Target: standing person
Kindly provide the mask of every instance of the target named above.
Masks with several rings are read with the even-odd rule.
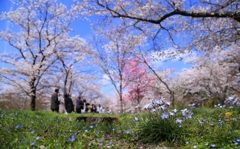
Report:
[[[81,110],[84,109],[84,104],[80,96],[79,96],[77,100],[76,101],[76,111],[77,113],[81,113]]]
[[[60,102],[58,98],[59,90],[60,89],[55,89],[55,92],[52,94],[51,99],[51,109],[54,113],[54,111],[58,113],[59,113],[59,106]]]
[[[111,114],[112,114],[112,113],[111,109],[108,105],[106,113]]]
[[[72,99],[69,97],[69,94],[65,94],[64,97],[65,108],[68,114],[69,113],[70,113],[74,111],[74,107]]]
[[[102,109],[101,104],[98,104],[97,109],[96,108],[97,113],[102,113]]]

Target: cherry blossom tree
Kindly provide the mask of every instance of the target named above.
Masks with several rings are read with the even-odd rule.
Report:
[[[164,0],[160,1],[154,0],[131,0],[127,1],[111,0],[90,0],[82,2],[85,6],[85,12],[90,15],[95,15],[104,16],[105,24],[127,24],[128,30],[135,30],[137,35],[141,35],[147,38],[152,49],[160,51],[163,51],[173,45],[179,49],[188,50],[198,49],[203,50],[211,50],[215,45],[228,46],[234,43],[239,43],[239,27],[240,17],[239,0],[233,0],[212,1],[208,0],[190,0],[186,1],[174,0]],[[82,5],[80,1],[81,6],[78,8],[82,10]],[[118,21],[114,20],[118,19]]]
[[[236,82],[239,77],[239,46],[233,46],[224,50],[219,47],[215,47],[214,52],[212,53],[206,53],[203,55],[190,58],[188,62],[195,64],[192,68],[184,70],[186,71],[180,73],[178,78],[181,82],[182,87],[186,89],[188,93],[189,92],[193,94],[195,93],[199,93],[203,92],[210,97],[213,97],[219,100],[223,104],[226,98],[231,95],[236,94],[239,90],[239,84]]]
[[[11,30],[3,31],[0,34],[0,38],[7,42],[15,51],[2,54],[0,58],[1,62],[5,63],[10,67],[2,68],[1,71],[1,78],[3,78],[2,82],[9,85],[19,89],[31,98],[31,110],[35,111],[35,101],[37,97],[37,92],[42,88],[37,88],[41,82],[41,80],[48,71],[49,69],[57,60],[55,53],[59,50],[64,47],[64,42],[70,38],[68,34],[70,30],[69,26],[72,22],[78,18],[78,16],[74,8],[68,10],[66,6],[57,3],[53,0],[44,0],[46,1],[38,0],[34,1],[30,0],[12,0],[13,4],[17,5],[16,10],[12,10],[8,12],[4,12],[1,16],[1,18],[9,21],[15,27]],[[78,39],[73,38],[70,40],[77,42]]]
[[[98,53],[96,56],[95,62],[101,67],[103,71],[107,76],[109,80],[108,80],[113,86],[116,92],[117,92],[118,98],[120,101],[121,112],[123,112],[123,98],[124,84],[123,72],[126,64],[125,60],[132,55],[132,51],[141,43],[143,39],[140,37],[136,36],[132,36],[130,32],[127,33],[125,29],[124,31],[124,27],[115,27],[108,29],[104,29],[98,28],[97,33],[100,37],[95,37],[99,40],[98,41],[94,43],[98,43],[98,45],[96,46]]]
[[[125,66],[123,70],[124,89],[125,87],[128,92],[129,93],[125,95],[124,98],[130,100],[136,105],[140,105],[141,100],[142,100],[147,92],[151,86],[153,80],[148,74],[147,68],[145,64],[143,63],[141,63],[141,59],[137,58],[129,58],[125,60],[124,59],[125,65]]]

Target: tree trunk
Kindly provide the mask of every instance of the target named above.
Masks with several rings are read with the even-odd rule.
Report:
[[[36,95],[31,95],[31,110],[34,111],[35,111],[35,105],[36,107],[35,103],[36,99]]]
[[[31,110],[34,111],[35,111],[35,107],[36,107],[35,103],[36,97],[36,90],[35,83],[36,79],[34,76],[31,80],[30,84],[31,90],[31,96],[30,94],[31,102]]]

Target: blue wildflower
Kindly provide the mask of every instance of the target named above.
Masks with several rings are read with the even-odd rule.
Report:
[[[66,141],[66,143],[69,143],[71,140],[68,138]]]
[[[57,135],[59,137],[61,135],[60,131]]]
[[[101,142],[100,141],[99,146],[103,146],[103,142]]]
[[[39,140],[40,138],[40,136],[38,136],[37,135],[36,140]]]
[[[204,144],[207,146],[210,144],[207,142]]]
[[[29,141],[23,138],[22,140],[21,138],[21,142],[24,143],[28,142]]]
[[[211,148],[215,148],[216,146],[216,144],[211,144],[210,146]]]
[[[30,130],[30,133],[34,133],[36,131],[34,130]]]
[[[126,134],[130,134],[131,132],[131,130],[127,130],[126,133]]]
[[[189,142],[186,142],[186,144],[189,144]]]
[[[86,129],[83,131],[87,133],[89,131]]]
[[[115,128],[113,128],[112,131],[115,131]]]
[[[17,129],[22,127],[22,124],[19,124],[14,127]]]
[[[91,129],[95,127],[91,125],[90,127]]]
[[[57,146],[59,146],[58,142],[56,145]]]
[[[37,143],[33,142],[29,145],[32,146],[33,146]]]
[[[194,149],[199,147],[196,145],[193,146]]]
[[[77,137],[76,134],[74,134],[70,137],[72,142],[76,140]]]
[[[138,121],[138,117],[135,117],[135,121]]]
[[[240,138],[238,138],[237,137],[236,142],[240,143]]]

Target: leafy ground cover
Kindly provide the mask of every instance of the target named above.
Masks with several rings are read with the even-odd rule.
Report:
[[[120,122],[107,123],[99,121],[85,122],[76,120],[79,115],[74,113],[65,115],[46,111],[38,111],[34,112],[30,111],[26,111],[0,110],[0,148],[46,148],[50,149],[55,148],[74,148],[78,149],[85,148],[97,149],[102,148],[129,148],[133,149],[144,148],[159,148],[166,145],[169,148],[184,148],[188,149],[197,148],[213,148],[236,149],[240,149],[240,107],[234,108],[215,108],[211,109],[201,108],[190,109],[187,114],[192,113],[187,117],[182,115],[187,109],[183,109],[175,110],[175,114],[166,115],[166,113],[159,112],[135,114],[125,114],[111,115],[118,118]],[[106,117],[110,115],[88,114],[84,114],[84,116],[104,116]]]

